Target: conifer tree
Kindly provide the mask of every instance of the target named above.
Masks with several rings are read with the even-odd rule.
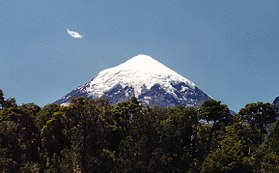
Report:
[[[271,150],[277,154],[278,156],[279,154],[279,121],[275,122],[277,123],[274,123],[269,135],[268,139],[268,143],[270,150]]]
[[[211,128],[209,132],[209,135],[207,145],[207,152],[209,153],[213,143],[214,145],[214,133],[227,125],[229,125],[230,124],[232,120],[232,116],[227,106],[226,105],[222,105],[220,101],[213,100],[209,100],[204,102],[199,110],[199,111],[198,115],[201,120],[205,120],[208,122],[207,123],[211,124]]]
[[[239,112],[239,115],[241,115],[246,123],[248,123],[256,136],[257,136],[257,140],[253,142],[255,142],[255,144],[261,144],[264,142],[264,138],[267,133],[267,129],[272,123],[276,121],[276,114],[270,103],[256,102],[258,103],[251,103],[246,105],[244,109],[243,107]]]
[[[2,90],[0,88],[0,110],[3,109],[4,109],[4,103],[5,99],[4,101],[4,95]]]

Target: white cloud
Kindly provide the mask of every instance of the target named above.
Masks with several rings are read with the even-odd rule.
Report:
[[[72,30],[67,29],[67,33],[72,37],[76,39],[80,39],[84,37],[84,35],[82,35],[79,33],[75,31],[70,31]]]

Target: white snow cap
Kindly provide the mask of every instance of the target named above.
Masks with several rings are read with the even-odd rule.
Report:
[[[117,67],[117,68],[121,68],[127,70],[139,71],[148,73],[153,74],[163,74],[174,75],[182,77],[183,76],[181,76],[172,70],[168,68],[150,56],[142,54],[133,57]]]
[[[142,54],[135,56],[123,63],[117,66],[112,68],[106,69],[100,72],[99,75],[108,71],[118,71],[125,70],[138,71],[150,74],[161,74],[172,75],[176,76],[180,78],[185,78],[169,68],[154,59],[150,56]],[[194,86],[195,84],[189,80],[187,79],[189,83]]]
[[[96,78],[89,82],[90,84],[86,91],[90,92],[94,92],[95,97],[101,97],[104,92],[109,90],[118,84],[122,85],[124,87],[126,86],[133,87],[135,91],[135,96],[139,97],[138,96],[143,88],[149,89],[156,84],[158,84],[165,89],[171,92],[174,90],[171,84],[182,82],[186,83],[190,88],[194,88],[197,86],[193,82],[185,78],[167,67],[151,57],[147,55],[140,54],[115,67],[106,69],[100,72]]]

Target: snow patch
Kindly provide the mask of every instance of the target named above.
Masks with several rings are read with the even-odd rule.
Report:
[[[164,89],[171,94],[176,95],[174,92],[175,90],[172,85],[173,84],[182,82],[186,84],[193,89],[197,86],[193,82],[185,78],[174,71],[165,66],[148,55],[144,55],[140,54],[115,67],[109,68],[102,71],[97,75],[98,76],[87,84],[89,84],[86,89],[88,92],[93,94],[97,97],[101,97],[104,93],[104,92],[109,90],[115,86],[115,85],[120,84],[123,88],[127,86],[134,88],[134,94],[137,98],[140,95],[143,88],[149,89],[156,84],[158,84]]]

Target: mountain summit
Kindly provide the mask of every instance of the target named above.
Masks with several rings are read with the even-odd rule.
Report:
[[[108,100],[113,104],[127,100],[134,96],[141,100],[145,105],[166,107],[179,105],[186,106],[200,106],[203,101],[211,98],[202,91],[191,81],[175,72],[151,57],[150,56],[141,54],[136,56],[117,66],[103,70],[93,79],[85,84],[80,86],[72,91],[71,92],[55,102],[55,103],[60,104],[68,103],[71,99],[79,96],[83,96],[94,99],[95,98],[104,98]]]

